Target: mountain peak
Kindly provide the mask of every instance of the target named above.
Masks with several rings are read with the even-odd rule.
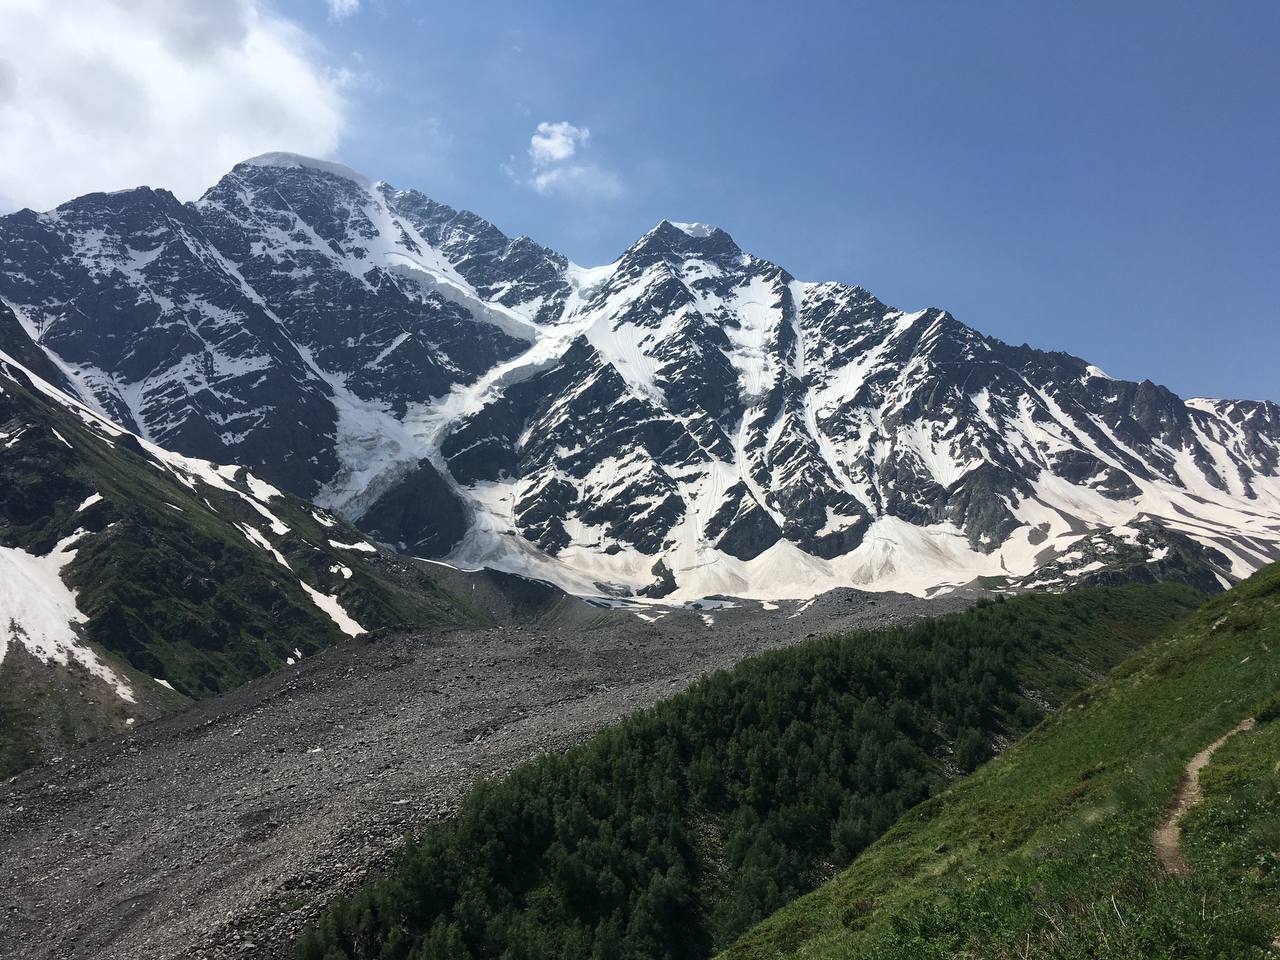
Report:
[[[732,237],[725,231],[716,225],[697,222],[686,222],[676,221],[664,218],[650,231],[650,235],[661,234],[678,239],[682,237],[694,240],[699,240],[717,239],[733,243]]]
[[[650,255],[658,253],[664,256],[712,258],[723,256],[739,256],[742,252],[731,236],[721,228],[709,224],[681,222],[663,219],[631,246],[629,252]]]
[[[341,163],[313,158],[298,154],[286,152],[269,152],[241,161],[236,167],[304,168],[334,175],[354,182],[364,187],[370,187],[374,181],[357,171]]]
[[[722,232],[718,226],[696,222],[683,222],[667,220],[665,222],[678,229],[690,237],[701,238],[709,237],[716,232]]]
[[[55,212],[61,215],[70,211],[99,210],[114,210],[123,205],[138,207],[146,207],[157,206],[171,208],[181,208],[181,203],[172,192],[164,188],[157,188],[145,185],[111,191],[89,193],[60,204],[55,208]]]

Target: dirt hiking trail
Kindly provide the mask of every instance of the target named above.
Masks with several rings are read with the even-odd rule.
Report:
[[[1189,868],[1181,852],[1181,822],[1187,811],[1201,801],[1202,795],[1199,779],[1201,771],[1209,762],[1214,752],[1235,734],[1251,730],[1255,724],[1254,718],[1248,718],[1210,744],[1194,756],[1188,763],[1173,796],[1167,815],[1153,832],[1153,844],[1157,858],[1168,873],[1175,875],[1187,875]]]

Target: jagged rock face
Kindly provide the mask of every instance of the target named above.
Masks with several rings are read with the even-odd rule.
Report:
[[[427,557],[445,553],[462,538],[466,527],[466,516],[445,480],[428,460],[422,460],[366,508],[361,516],[361,526],[367,533],[405,553]]]
[[[313,374],[270,312],[206,236],[198,213],[166,192],[143,188],[112,194],[91,194],[42,215],[24,211],[4,218],[0,233],[0,297],[19,307],[27,329],[111,418],[164,446],[208,459],[249,464],[274,481],[308,494],[337,467],[331,441],[335,419],[328,385]]]
[[[326,373],[338,376],[360,399],[385,402],[402,416],[408,405],[444,395],[454,384],[469,382],[498,362],[516,355],[528,344],[490,323],[478,322],[465,303],[465,293],[437,279],[437,273],[451,273],[450,266],[408,222],[397,217],[381,191],[348,176],[301,167],[240,164],[194,206],[210,236],[279,319],[287,335]]]
[[[1220,551],[1153,521],[1140,522],[1096,531],[1073,542],[1069,548],[1050,556],[1030,574],[1018,581],[1017,587],[1036,589],[1060,589],[1089,586],[1113,586],[1137,582],[1181,582],[1207,593],[1214,593],[1220,588],[1214,571],[1230,568],[1230,559]]]
[[[415,190],[396,190],[384,185],[378,190],[392,210],[439,251],[484,301],[522,309],[524,313],[541,323],[552,323],[559,319],[572,289],[565,276],[568,263],[566,258],[535,243],[527,237],[509,238],[487,221],[468,211],[458,211],[432,200]]]
[[[1191,536],[1224,580],[1280,556],[1280,408],[1266,402],[1182,400],[1156,384],[1115,381],[1079,358],[996,342],[937,309],[904,314],[856,286],[798,281],[780,267],[745,253],[719,228],[663,221],[607,267],[585,269],[523,237],[512,239],[481,218],[325,163],[271,154],[239,165],[193,205],[150,189],[82,198],[47,214],[19,213],[0,220],[0,292],[66,377],[117,419],[180,451],[240,463],[361,523],[381,539],[408,551],[535,574],[580,591],[669,595],[805,596],[844,584],[923,591],[984,576],[1018,584],[1083,538],[1135,520]]]

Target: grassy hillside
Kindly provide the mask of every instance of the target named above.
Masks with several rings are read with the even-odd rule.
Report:
[[[1165,584],[983,602],[970,611],[891,631],[823,638],[759,657],[701,680],[688,691],[633,717],[564,755],[549,755],[471,793],[456,817],[406,844],[393,871],[335,909],[299,946],[304,960],[499,957],[512,959],[705,957],[774,909],[829,877],[880,835],[904,812],[1037,722],[1042,706],[1057,704],[1194,609],[1200,596],[1184,586]]]
[[[757,926],[722,955],[727,960],[855,958],[1261,958],[1280,929],[1280,722],[1280,566],[1273,566],[1205,605],[1190,621],[1119,667],[1107,681],[1077,697],[1012,749],[943,794],[915,808],[836,879]],[[1152,831],[1166,815],[1189,759],[1246,718],[1257,715],[1258,728],[1230,738],[1200,775],[1205,799],[1183,821],[1182,851],[1189,867],[1186,875],[1171,875],[1155,858]]]
[[[135,699],[131,703],[74,660],[57,666],[30,654],[21,642],[0,643],[0,777],[104,732],[121,730],[198,698],[214,695],[341,639],[344,629],[320,604],[334,604],[364,630],[401,624],[484,622],[488,616],[472,602],[443,587],[426,565],[376,552],[356,529],[239,471],[163,455],[85,411],[51,398],[19,366],[0,363],[0,547],[9,549],[4,570],[15,577],[62,544],[68,558],[60,578],[77,592],[75,606],[86,620],[78,627],[79,640],[131,686]],[[0,642],[24,624],[4,622]]]

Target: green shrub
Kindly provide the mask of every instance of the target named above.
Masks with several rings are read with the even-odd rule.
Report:
[[[1254,712],[1254,716],[1258,723],[1268,723],[1280,717],[1280,692],[1279,690],[1260,705]]]

